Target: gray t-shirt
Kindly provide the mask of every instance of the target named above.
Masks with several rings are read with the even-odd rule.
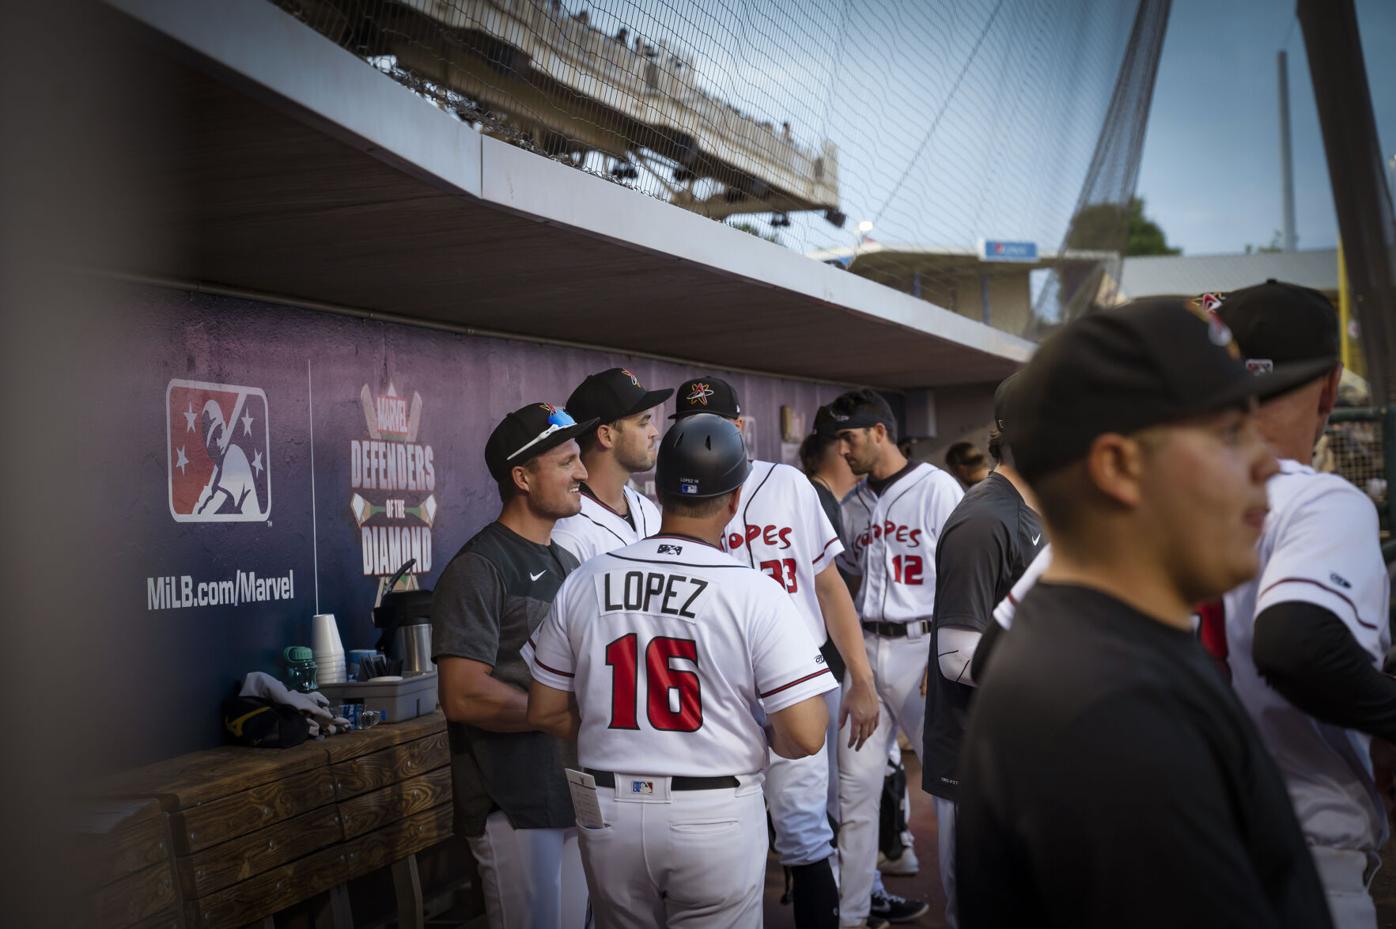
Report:
[[[498,522],[492,522],[469,540],[445,568],[435,588],[432,602],[433,660],[458,656],[491,665],[491,677],[526,691],[532,678],[519,653],[526,639],[545,618],[565,575],[578,566],[575,557],[555,544],[543,546],[523,538]],[[571,827],[576,824],[563,769],[575,765],[575,746],[542,732],[502,733],[454,722],[449,724],[456,828],[462,836],[482,835],[487,815],[501,809],[515,829]]]

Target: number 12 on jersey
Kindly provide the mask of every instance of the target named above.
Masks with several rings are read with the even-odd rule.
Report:
[[[917,555],[899,555],[892,557],[893,578],[895,582],[912,586],[924,584],[923,573],[924,562],[922,557]]]
[[[655,730],[685,732],[697,731],[702,726],[701,681],[696,671],[671,666],[672,659],[687,659],[697,666],[697,645],[696,640],[656,635],[645,648],[645,702],[648,721]],[[631,632],[607,644],[605,651],[606,664],[612,669],[613,696],[610,729],[639,729],[637,697],[639,689],[639,636]]]

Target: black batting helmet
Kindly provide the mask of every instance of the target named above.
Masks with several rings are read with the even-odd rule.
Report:
[[[750,471],[750,464],[742,435],[732,422],[710,413],[699,413],[686,416],[676,422],[665,435],[659,449],[655,484],[660,494],[683,498],[699,499],[728,493],[741,486]]]

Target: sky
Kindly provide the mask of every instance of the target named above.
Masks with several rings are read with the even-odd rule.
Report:
[[[591,25],[609,36],[621,28],[687,60],[683,82],[777,128],[788,121],[795,141],[812,153],[829,144],[837,150],[838,204],[849,220],[840,230],[816,212],[793,212],[791,226],[773,230],[770,212],[735,217],[799,251],[858,245],[860,220],[873,223],[872,239],[883,244],[973,252],[979,238],[1034,241],[1046,252],[1061,244],[1076,209],[1133,23],[1137,3],[1124,0],[731,0],[563,0],[567,16],[586,9]],[[1173,0],[1148,121],[1137,190],[1171,242],[1190,254],[1226,254],[1268,244],[1282,224],[1276,62],[1280,47],[1289,51],[1297,223],[1300,248],[1333,247],[1336,223],[1303,43],[1290,0]],[[1356,0],[1383,153],[1396,155],[1396,0]],[[633,186],[662,197],[666,180],[642,172]],[[685,129],[701,137],[714,126],[684,123]],[[588,166],[605,174],[610,164],[598,154]],[[618,92],[602,83],[592,91],[602,100]]]
[[[1284,47],[1288,52],[1298,248],[1332,248],[1337,242],[1337,227],[1317,113],[1301,32],[1289,0],[1174,0],[1158,73],[1137,189],[1146,202],[1146,213],[1163,228],[1171,244],[1181,246],[1186,254],[1225,254],[1241,252],[1247,244],[1267,245],[1283,223],[1276,53]],[[1396,155],[1396,3],[1391,0],[1356,0],[1374,112],[1384,156]]]

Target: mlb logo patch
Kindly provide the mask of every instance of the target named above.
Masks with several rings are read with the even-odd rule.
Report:
[[[631,790],[632,794],[643,795],[652,795],[654,792],[654,785],[652,781],[640,780],[631,780]]]
[[[271,503],[268,407],[265,393],[258,388],[173,379],[168,383],[166,395],[168,498],[171,515],[176,522],[256,522],[268,519]]]
[[[660,544],[656,552],[661,555],[680,555],[682,551],[682,546],[670,544]]]
[[[682,494],[695,495],[699,493],[699,489],[698,482],[692,479],[687,479],[681,478],[679,490]]]

